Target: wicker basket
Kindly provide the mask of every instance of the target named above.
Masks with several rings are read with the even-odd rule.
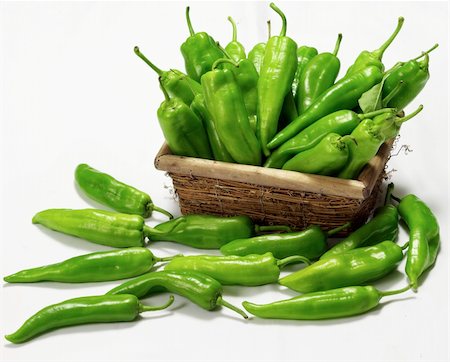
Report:
[[[178,197],[182,214],[209,214],[230,216],[246,214],[260,225],[287,224],[298,231],[312,224],[320,226],[327,230],[351,221],[353,226],[339,234],[344,236],[365,222],[370,216],[382,191],[381,185],[385,174],[385,166],[389,158],[393,140],[382,145],[378,153],[363,170],[357,180],[349,180],[282,170],[172,155],[168,146],[164,144],[155,158],[155,167],[159,170],[167,171],[173,181],[173,185]]]

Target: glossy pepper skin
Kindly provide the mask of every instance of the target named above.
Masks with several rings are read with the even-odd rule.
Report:
[[[335,133],[329,133],[315,146],[295,156],[283,165],[283,169],[305,173],[328,176],[332,176],[344,167],[348,159],[349,153],[348,142],[354,142],[348,135],[343,137]]]
[[[277,132],[278,122],[284,101],[285,97],[291,89],[291,85],[297,68],[297,45],[294,40],[286,36],[286,19],[284,14],[271,2],[270,7],[278,13],[282,18],[283,24],[280,36],[273,36],[268,40],[258,83],[257,91],[258,91],[258,135],[264,155],[269,156],[270,153],[267,147],[268,143]]]
[[[397,26],[391,36],[387,39],[383,45],[379,48],[371,52],[366,50],[362,51],[358,56],[353,65],[349,67],[347,71],[346,76],[356,74],[364,69],[369,66],[374,66],[378,68],[382,73],[384,70],[384,66],[382,62],[382,58],[384,53],[393,41],[402,28],[404,21],[404,17],[399,17],[398,20]]]
[[[205,104],[204,94],[199,93],[195,97],[190,107],[194,112],[203,122],[204,127],[207,133],[212,152],[215,160],[219,161],[228,162],[234,162],[234,161],[221,140],[218,134],[217,129],[211,114],[207,108]]]
[[[97,252],[74,257],[58,263],[48,265],[20,271],[11,275],[5,277],[4,281],[11,283],[26,283],[46,281],[69,283],[96,282],[116,280],[138,276],[147,272],[158,262],[171,260],[173,258],[161,258],[155,257],[151,251],[146,248],[140,247],[125,248],[127,249]]]
[[[401,217],[405,222],[409,229],[409,244],[407,254],[407,260],[405,270],[413,289],[417,291],[418,285],[418,281],[423,272],[433,265],[435,261],[439,247],[439,225],[435,216],[428,206],[420,199],[416,195],[410,194],[402,198],[398,206],[399,213]]]
[[[179,98],[171,98],[162,85],[161,86],[165,96],[165,100],[161,104],[157,111],[157,116],[166,141],[172,153],[176,155],[202,158],[209,159],[213,158],[207,135],[201,119]]]
[[[262,255],[231,256],[196,255],[190,256],[177,257],[171,260],[165,267],[164,271],[191,271],[203,273],[215,279],[223,285],[234,285],[255,286],[274,283],[278,280],[280,273],[280,268],[289,263],[298,262],[302,262],[309,263],[309,260],[301,256],[292,256],[284,259],[278,260],[270,253],[266,253]]]
[[[317,320],[346,317],[361,314],[377,307],[382,297],[396,294],[404,292],[410,288],[409,286],[400,290],[383,292],[378,290],[372,286],[351,286],[342,288],[305,294],[290,299],[278,301],[267,304],[256,304],[245,301],[243,305],[248,312],[258,317],[262,318],[296,320]]]
[[[290,231],[289,226],[263,226],[255,225],[251,219],[247,216],[222,217],[210,215],[198,215],[193,214],[186,215],[170,221],[162,223],[156,226],[155,229],[159,234],[150,237],[152,241],[171,241],[197,248],[204,249],[218,249],[225,244],[233,240],[255,236],[257,232],[266,231],[274,231],[278,230],[285,231]]]
[[[145,297],[161,291],[161,290],[180,295],[187,298],[194,303],[204,309],[210,311],[214,310],[219,306],[223,306],[229,308],[247,318],[247,316],[239,309],[226,302],[222,297],[223,289],[221,284],[216,280],[205,274],[189,271],[159,271],[149,273],[125,282],[106,293],[115,295],[122,294],[132,294],[139,298]]]
[[[207,108],[210,111],[215,123],[219,137],[234,160],[238,163],[254,165],[261,165],[261,153],[259,143],[252,129],[249,119],[249,115],[247,111],[243,94],[233,72],[227,69],[220,69],[216,68],[202,76],[201,82]]]
[[[264,254],[268,252],[272,253],[275,258],[280,259],[295,255],[303,256],[309,259],[317,259],[327,250],[327,238],[337,233],[350,225],[346,224],[335,229],[325,232],[318,226],[313,225],[302,231],[279,234],[270,234],[241,239],[234,240],[222,246],[219,250],[225,255],[233,255],[244,256],[254,254]]]
[[[297,111],[299,111],[299,102],[301,98],[301,94],[298,91],[298,86],[301,78],[306,66],[314,57],[318,55],[318,52],[316,48],[303,45],[303,46],[298,47],[297,52],[297,57],[298,63],[297,68],[292,85],[292,91],[296,104]]]
[[[161,310],[170,306],[174,299],[172,295],[168,302],[164,305],[156,307],[144,305],[139,302],[138,298],[133,295],[107,295],[103,296],[93,296],[70,299],[44,308],[31,317],[15,332],[4,337],[12,343],[22,343],[48,331],[63,327],[92,323],[123,322],[132,321],[136,319],[139,314],[143,312]]]
[[[145,218],[150,217],[153,211],[159,212],[167,216],[171,219],[174,217],[169,212],[154,205],[150,196],[146,193],[126,184],[121,182],[109,175],[93,168],[86,164],[79,164],[75,171],[75,180],[83,192],[90,198],[119,212],[123,213],[139,215]]]
[[[339,110],[352,109],[358,105],[358,101],[362,94],[377,84],[382,80],[382,73],[378,67],[370,66],[355,74],[343,78],[319,96],[309,108],[296,119],[274,137],[268,145],[268,149],[273,149],[279,146],[295,136],[304,129],[323,117]]]
[[[376,280],[388,274],[394,270],[403,257],[402,248],[391,241],[384,241],[376,245],[354,249],[349,251],[322,259],[300,270],[280,279],[278,283],[300,293],[306,293],[332,289],[336,288],[361,284],[370,281]]]
[[[299,114],[304,113],[307,108],[324,92],[334,84],[338,75],[340,68],[340,62],[337,56],[342,38],[342,34],[339,33],[333,53],[326,52],[316,55],[305,65],[300,78],[297,89],[298,95],[297,107]]]
[[[223,52],[218,47],[214,39],[205,32],[195,33],[192,26],[189,14],[189,6],[186,9],[186,19],[190,34],[190,37],[182,44],[180,49],[184,59],[187,74],[195,81],[199,82],[202,75],[211,70],[213,63],[217,60],[224,57]]]
[[[69,209],[49,209],[40,212],[35,215],[31,221],[35,224],[40,224],[53,230],[77,237],[99,244],[115,247],[127,247],[144,246],[145,242],[145,238],[160,232],[144,224],[144,220],[141,216],[125,214],[95,209],[81,209],[77,210]],[[174,227],[181,221],[171,225]]]
[[[227,52],[231,57],[231,59],[237,62],[241,60],[246,59],[246,54],[244,46],[237,40],[237,27],[235,22],[231,16],[229,16],[228,19],[232,26],[233,32],[232,36],[232,40],[231,42],[227,44],[225,48]]]
[[[163,71],[149,60],[145,55],[140,52],[139,47],[135,46],[134,50],[135,54],[139,57],[156,72],[159,77],[161,86],[166,90],[170,97],[180,98],[185,104],[190,105],[196,94],[201,93],[201,84],[192,79],[182,72],[175,69],[171,69],[167,71]]]

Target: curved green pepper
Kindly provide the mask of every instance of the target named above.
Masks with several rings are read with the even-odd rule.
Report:
[[[235,22],[231,16],[228,16],[228,20],[232,25],[233,32],[232,36],[232,40],[231,42],[227,44],[225,48],[227,52],[231,57],[231,59],[237,62],[241,60],[246,59],[246,55],[244,46],[237,40],[237,27]]]
[[[297,110],[299,111],[299,103],[301,99],[301,95],[298,91],[298,86],[301,78],[306,66],[314,57],[318,55],[318,52],[316,48],[307,46],[300,46],[297,50],[297,57],[298,63],[297,68],[292,85],[292,92],[294,96]]]

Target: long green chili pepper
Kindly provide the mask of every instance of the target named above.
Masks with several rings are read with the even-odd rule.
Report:
[[[115,247],[125,247],[144,246],[145,242],[145,238],[162,232],[145,225],[144,219],[140,216],[95,209],[82,209],[78,210],[66,209],[49,209],[40,212],[35,215],[31,221],[35,224],[39,224],[56,231],[81,238],[99,244]],[[170,225],[173,229],[179,224],[185,222],[179,219]]]
[[[201,119],[179,98],[171,98],[161,83],[161,87],[164,93],[165,99],[161,104],[157,111],[157,116],[166,141],[172,153],[176,155],[202,158],[209,159],[213,158],[206,132]]]
[[[254,64],[256,71],[257,69],[258,74],[260,74],[260,72],[265,52],[266,48],[266,42],[262,42],[257,44],[256,44],[248,54],[248,59]],[[268,38],[270,39],[271,36],[270,31],[270,23],[271,25],[270,19],[268,22],[267,20],[268,30]]]
[[[186,9],[186,19],[190,34],[186,41],[181,45],[180,49],[184,59],[186,71],[189,76],[196,81],[199,82],[202,75],[211,70],[213,63],[218,59],[223,58],[224,54],[222,52],[217,46],[216,41],[209,35],[205,32],[195,33],[192,26],[189,14],[189,6]]]
[[[79,164],[75,171],[75,179],[80,188],[88,197],[119,212],[123,213],[139,215],[145,218],[150,217],[153,211],[159,212],[167,216],[172,219],[173,215],[167,211],[154,205],[150,196],[146,193],[119,181],[111,176],[95,169],[86,164]]]
[[[223,290],[222,286],[218,281],[207,275],[201,273],[189,271],[159,271],[149,273],[125,282],[109,291],[107,294],[132,294],[139,298],[145,297],[161,291],[167,291],[185,297],[205,310],[211,311],[217,308],[217,306],[222,306],[231,309],[247,319],[247,315],[240,309],[225,301],[222,296]]]
[[[382,73],[378,67],[370,66],[357,73],[343,78],[319,96],[311,106],[295,120],[277,134],[268,144],[268,149],[273,149],[279,146],[298,134],[301,131],[321,118],[339,110],[352,109],[358,105],[358,101],[362,94],[377,84],[382,80]]]
[[[269,156],[263,167],[276,168],[280,168],[291,158],[297,154],[313,147],[319,143],[328,133],[336,133],[342,136],[351,133],[359,124],[363,119],[370,118],[386,112],[391,112],[390,108],[380,110],[365,114],[358,114],[350,110],[340,110],[327,115],[318,120],[284,143]]]
[[[261,232],[270,231],[291,231],[289,227],[280,225],[272,226],[265,226],[255,225],[253,221],[247,216],[242,216],[224,217],[209,215],[198,215],[193,214],[182,216],[173,220],[159,224],[154,229],[159,233],[149,237],[153,241],[171,241],[197,248],[204,249],[218,249],[225,244],[233,240],[252,237]]]
[[[200,84],[179,70],[171,69],[167,71],[163,71],[150,61],[145,55],[140,52],[139,47],[135,46],[134,49],[135,54],[140,58],[156,72],[160,79],[162,87],[166,90],[170,97],[174,97],[182,99],[187,105],[191,104],[196,94],[201,93],[202,89]]]
[[[148,272],[157,263],[171,260],[174,257],[159,258],[154,256],[152,252],[146,248],[140,247],[131,247],[124,249],[98,252],[77,256],[58,263],[48,265],[20,271],[11,275],[4,277],[4,281],[11,283],[27,283],[45,281],[49,281],[69,283],[96,282],[124,279],[137,276]]]
[[[315,146],[295,156],[284,164],[282,168],[285,170],[290,170],[305,173],[322,175],[327,176],[332,176],[343,168],[348,160],[349,152],[348,142],[354,142],[354,139],[350,136],[341,136],[335,133],[329,133]]]
[[[245,301],[243,305],[248,312],[260,318],[297,320],[315,320],[345,317],[361,314],[373,309],[378,306],[380,301],[383,297],[402,293],[410,289],[410,286],[398,290],[388,291],[381,291],[372,286],[352,286],[347,287],[301,295],[290,299],[278,301],[267,304],[256,304]]]
[[[332,289],[342,287],[356,285],[370,281],[376,280],[388,274],[393,271],[403,258],[402,248],[393,242],[388,240],[372,246],[362,247],[322,259],[304,268],[284,277],[279,280],[280,284],[298,292],[305,293]]]
[[[221,63],[234,61],[227,59],[219,59],[213,66],[213,70],[207,73],[202,77],[201,82],[205,98],[205,103],[213,118],[219,137],[234,160],[238,163],[256,165],[261,165],[261,155],[259,143],[254,133],[250,124],[249,117],[242,91],[232,71],[228,69],[218,69],[217,66]]]
[[[297,89],[299,95],[297,99],[297,105],[298,113],[301,114],[324,92],[334,84],[338,75],[340,68],[340,62],[337,56],[342,38],[342,34],[339,33],[333,53],[326,52],[316,55],[305,65],[300,78]]]
[[[283,23],[280,36],[272,36],[268,41],[261,70],[257,88],[258,92],[258,134],[263,152],[268,157],[270,153],[266,145],[276,133],[278,126],[278,122],[284,101],[285,97],[291,89],[291,85],[297,68],[297,45],[294,40],[286,36],[286,28],[287,24],[285,15],[281,11],[273,2],[269,6],[280,15]]]
[[[253,238],[243,238],[234,240],[222,246],[219,250],[225,255],[233,255],[244,256],[252,254],[264,254],[270,251],[276,259],[280,259],[295,255],[300,255],[310,259],[317,259],[324,253],[327,247],[327,238],[335,234],[348,227],[348,223],[325,233],[319,226],[312,225],[303,231],[278,234],[270,234],[252,237]]]
[[[228,16],[228,21],[231,23],[233,31],[232,37],[232,41],[226,45],[225,49],[234,61],[238,62],[241,60],[246,59],[246,54],[244,46],[237,40],[237,27],[235,22],[231,16]]]
[[[301,95],[298,90],[299,83],[306,66],[314,57],[318,55],[318,52],[316,48],[307,46],[300,46],[297,50],[297,56],[298,64],[297,68],[292,85],[292,91],[295,99],[297,111],[299,111],[299,102],[301,98]]]
[[[197,255],[177,257],[171,260],[166,266],[164,270],[169,271],[194,271],[206,274],[215,279],[223,285],[234,285],[255,286],[267,284],[276,283],[279,277],[281,268],[288,264],[301,262],[309,264],[310,262],[307,258],[297,255],[278,260],[270,253],[266,253],[262,255],[230,256]]]
[[[375,211],[374,216],[370,221],[359,228],[334,246],[321,256],[321,259],[337,255],[362,246],[370,246],[381,242],[387,240],[395,241],[398,234],[398,211],[396,207],[390,204],[391,194],[394,185],[392,183],[388,185],[384,206],[378,207]]]
[[[387,39],[383,45],[379,48],[371,52],[365,50],[360,53],[352,66],[347,70],[346,77],[353,74],[356,74],[369,66],[376,66],[382,73],[384,70],[384,66],[382,62],[382,58],[384,53],[393,41],[401,29],[403,25],[404,21],[404,17],[399,17],[396,29],[394,31],[391,36]]]
[[[155,311],[162,310],[170,306],[175,299],[171,295],[169,301],[163,305],[159,306],[150,306],[141,304],[137,297],[133,295],[103,295],[101,296],[93,296],[70,299],[57,304],[51,305],[41,310],[28,319],[16,332],[5,336],[7,340],[13,343],[22,343],[48,331],[63,327],[83,324],[94,323],[126,322],[135,320],[140,313],[150,311]]]
[[[399,117],[394,114],[392,114],[387,117],[383,117],[383,115],[379,116],[373,118],[373,123],[374,127],[379,129],[381,133],[385,140],[391,139],[397,136],[403,123],[407,122],[414,117],[423,110],[423,105],[420,105],[415,111],[404,117]]]
[[[401,199],[395,198],[399,203],[398,208],[400,216],[405,222],[409,229],[409,244],[407,254],[407,260],[405,270],[409,280],[411,283],[413,290],[417,290],[418,286],[418,281],[421,275],[429,268],[433,265],[436,259],[439,246],[439,225],[435,216],[428,206],[420,199],[416,195],[410,194]]]

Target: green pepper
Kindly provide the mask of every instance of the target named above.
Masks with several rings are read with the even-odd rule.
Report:
[[[95,282],[115,280],[133,277],[140,275],[149,271],[157,263],[171,260],[172,257],[161,258],[155,257],[151,251],[146,248],[140,247],[132,247],[121,250],[103,251],[77,256],[61,262],[53,264],[20,271],[11,275],[4,277],[4,281],[11,283],[25,283],[47,281],[70,283]]]
[[[193,271],[205,274],[215,279],[223,285],[234,285],[255,286],[274,283],[278,280],[281,268],[288,264],[301,262],[306,263],[310,263],[308,259],[301,256],[291,256],[287,258],[279,260],[275,259],[271,253],[266,253],[262,255],[231,256],[198,255],[177,257],[171,260],[165,267],[164,271]]]
[[[218,59],[223,58],[224,54],[218,47],[215,40],[205,32],[195,33],[192,26],[189,14],[189,6],[186,9],[186,19],[190,34],[190,37],[182,44],[180,49],[184,59],[187,74],[195,81],[199,82],[202,75],[211,70],[213,63]]]
[[[179,98],[170,98],[163,85],[160,84],[165,96],[165,101],[162,102],[157,112],[157,116],[166,141],[172,153],[176,155],[212,159],[212,154],[209,143],[208,137],[202,122],[192,110]]]
[[[297,46],[294,40],[286,36],[286,28],[287,24],[285,15],[281,11],[273,2],[269,6],[280,15],[283,23],[280,36],[273,36],[268,40],[258,83],[258,112],[257,116],[258,122],[258,136],[263,152],[267,157],[270,154],[267,145],[271,138],[277,133],[278,123],[285,97],[291,89],[291,85],[297,68]]]
[[[350,136],[341,136],[335,133],[329,133],[314,147],[298,154],[284,164],[282,168],[285,170],[290,170],[305,173],[328,176],[332,176],[344,167],[348,159],[349,153],[348,142],[355,140]]]
[[[334,84],[340,69],[340,62],[337,56],[342,38],[342,34],[339,33],[333,53],[326,52],[314,56],[304,67],[301,72],[301,76],[297,88],[298,95],[297,99],[297,107],[299,114],[304,113],[307,108],[324,92]]]
[[[298,86],[301,78],[306,66],[314,57],[318,55],[318,52],[316,48],[307,46],[300,46],[297,50],[297,56],[298,64],[297,68],[292,85],[292,90],[295,100],[296,107],[299,112],[299,103],[301,96],[298,91]]]
[[[362,94],[377,84],[382,80],[382,73],[378,67],[370,66],[357,73],[343,78],[319,96],[309,108],[285,128],[278,133],[268,144],[268,149],[273,149],[279,146],[295,136],[304,129],[318,120],[330,114],[339,110],[352,109],[358,105],[358,101]]]
[[[88,197],[119,212],[123,213],[139,215],[145,218],[150,217],[153,211],[159,212],[167,216],[171,219],[174,217],[169,212],[154,205],[149,195],[133,187],[119,181],[107,174],[99,171],[86,164],[79,164],[75,171],[75,179],[80,188]]]
[[[225,255],[233,255],[244,256],[252,254],[264,254],[270,251],[276,259],[280,259],[295,255],[303,256],[309,259],[317,259],[326,251],[327,245],[327,238],[335,234],[348,227],[348,223],[325,233],[319,226],[312,225],[303,231],[278,234],[270,234],[252,237],[253,238],[243,238],[234,240],[222,246],[219,250]]]
[[[248,54],[248,59],[254,64],[259,76],[265,52],[267,43],[266,42],[263,42],[256,44]],[[271,23],[269,19],[269,21],[267,21],[268,29],[268,38],[270,39],[271,35],[270,26]]]
[[[397,136],[403,123],[406,122],[414,117],[423,110],[423,105],[420,105],[417,110],[405,117],[399,117],[394,114],[381,115],[373,118],[373,123],[374,127],[379,129],[384,139],[387,140],[391,139]]]
[[[66,209],[49,209],[40,212],[35,215],[31,221],[35,224],[39,224],[56,231],[81,238],[99,244],[115,247],[126,247],[143,246],[145,243],[145,237],[161,233],[157,230],[146,225],[142,216],[126,214],[94,209],[82,209],[78,210]],[[184,220],[180,220],[170,225],[174,228]]]
[[[247,216],[242,216],[224,217],[209,215],[198,215],[193,214],[183,216],[173,220],[159,224],[154,229],[159,233],[151,236],[151,241],[171,241],[197,248],[206,249],[218,249],[225,244],[233,240],[252,237],[260,232],[269,231],[290,231],[289,226],[263,226],[255,225],[251,219]]]
[[[237,40],[237,27],[235,22],[231,16],[230,17],[229,15],[228,20],[232,25],[233,32],[232,35],[232,40],[231,42],[227,44],[225,48],[228,54],[230,54],[232,60],[238,62],[241,60],[246,59],[246,55],[244,46]]]
[[[256,304],[245,301],[243,305],[246,310],[257,317],[275,319],[302,320],[316,320],[336,318],[351,316],[361,314],[377,307],[382,297],[398,294],[409,290],[410,286],[398,290],[390,291],[380,291],[372,286],[352,286],[347,287],[301,295],[290,299],[278,301],[267,304]]]
[[[107,294],[132,294],[139,298],[145,297],[161,291],[161,290],[180,295],[190,300],[205,310],[211,311],[217,308],[217,306],[222,306],[230,309],[238,313],[247,319],[247,315],[238,308],[225,301],[222,296],[223,289],[221,284],[216,280],[209,276],[201,273],[189,271],[159,271],[149,273],[125,282],[109,291]]]
[[[39,335],[48,331],[63,327],[90,323],[123,322],[131,321],[135,320],[140,313],[150,311],[155,311],[164,309],[170,306],[174,300],[172,295],[168,302],[161,306],[150,306],[141,304],[135,295],[104,295],[102,296],[93,296],[76,298],[67,300],[60,303],[48,306],[38,312],[31,317],[15,332],[4,337],[12,343],[23,343]]]
[[[382,60],[383,54],[393,41],[401,29],[403,25],[404,21],[404,17],[399,17],[397,26],[391,36],[387,39],[383,45],[379,48],[371,52],[365,50],[360,53],[354,63],[347,71],[346,76],[356,74],[369,66],[374,66],[378,68],[382,73],[384,70],[384,66],[381,60]]]
[[[183,99],[181,100],[188,105],[190,105],[196,94],[201,93],[201,85],[196,81],[192,79],[182,72],[175,69],[171,69],[167,71],[163,71],[155,65],[146,57],[142,54],[137,46],[134,49],[135,54],[139,57],[158,74],[162,87],[166,90],[170,97]]]
[[[218,134],[221,140],[232,157],[238,163],[256,165],[261,165],[261,154],[259,144],[250,124],[249,117],[243,95],[235,76],[231,70],[225,69],[219,69],[215,67],[227,59],[221,59],[213,65],[214,69],[203,76],[201,80],[206,105],[212,116],[217,129]]]
[[[280,284],[298,292],[305,293],[327,290],[342,287],[356,285],[370,281],[377,280],[393,271],[403,258],[402,248],[393,242],[388,240],[372,246],[362,247],[322,259],[279,280]]]
[[[211,114],[207,108],[205,102],[204,95],[200,93],[196,95],[190,107],[194,112],[203,122],[204,127],[207,133],[209,141],[212,151],[215,160],[219,161],[228,162],[235,162],[231,156],[223,143],[220,139],[218,134],[217,129]]]

